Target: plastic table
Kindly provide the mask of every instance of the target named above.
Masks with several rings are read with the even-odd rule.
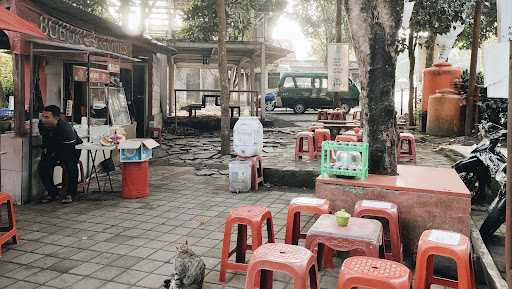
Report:
[[[341,251],[350,251],[356,249],[365,253],[365,256],[379,258],[383,235],[383,228],[381,223],[376,220],[351,217],[347,226],[343,227],[337,224],[335,215],[323,214],[319,218],[307,233],[306,242],[306,248],[315,253],[318,259],[318,265],[322,264],[321,260],[324,245],[334,250]]]

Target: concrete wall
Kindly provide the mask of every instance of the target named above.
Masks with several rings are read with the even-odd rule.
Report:
[[[153,58],[153,66],[152,73],[153,77],[152,98],[152,109],[151,113],[154,119],[156,127],[162,127],[163,121],[163,114],[162,107],[167,107],[168,92],[167,61],[167,56],[162,54],[156,54]]]
[[[60,107],[62,104],[62,100],[63,70],[63,63],[62,59],[52,58],[47,58],[46,68],[45,66],[47,81],[47,100],[46,105],[56,105]]]

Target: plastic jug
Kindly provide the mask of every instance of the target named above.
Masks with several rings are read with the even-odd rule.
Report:
[[[233,130],[233,147],[235,154],[239,156],[248,157],[262,154],[263,144],[263,127],[262,125],[257,117],[240,117],[236,123]]]
[[[251,188],[251,161],[233,161],[229,163],[229,190],[232,192],[248,192]]]

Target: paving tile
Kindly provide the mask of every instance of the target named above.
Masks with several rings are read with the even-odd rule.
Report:
[[[176,252],[167,251],[163,250],[159,250],[157,251],[148,257],[148,259],[164,262],[169,262],[176,254]]]
[[[71,289],[96,289],[101,287],[106,281],[90,278],[88,278],[86,277],[77,282],[72,285]]]
[[[149,274],[149,275],[145,277],[137,283],[137,285],[149,288],[158,288],[162,285],[164,280],[167,279],[169,279],[170,278],[162,275],[153,274]]]
[[[103,289],[127,289],[131,287],[128,285],[114,282],[110,282],[105,284],[100,288]]]
[[[161,267],[151,273],[155,274],[167,276],[172,276],[174,273],[174,265],[169,263],[164,263]]]
[[[125,268],[130,268],[134,266],[136,264],[143,260],[144,259],[140,257],[130,256],[122,256],[114,261],[114,262],[109,263],[109,265],[114,266]]]
[[[126,269],[117,267],[109,266],[104,266],[98,270],[90,275],[90,277],[98,278],[99,279],[106,280],[110,281],[111,280],[122,273],[126,271]]]
[[[114,278],[114,281],[125,284],[134,285],[143,278],[148,275],[148,273],[134,270],[128,270]]]
[[[101,254],[101,252],[99,252],[88,250],[81,250],[80,252],[70,257],[70,259],[74,260],[83,261],[85,262],[95,258]]]
[[[40,271],[35,273],[29,276],[24,279],[26,281],[33,282],[31,283],[43,284],[53,279],[54,279],[62,273],[60,273],[55,271],[47,270],[42,270]]]
[[[25,280],[25,278],[41,270],[40,268],[29,266],[22,266],[18,268],[7,273],[3,274],[3,276],[20,280]]]
[[[40,254],[30,253],[24,253],[20,255],[11,260],[13,263],[24,264],[29,264],[43,257],[45,257],[44,256]]]
[[[51,254],[63,249],[64,247],[62,246],[50,244],[47,244],[35,250],[34,253],[42,254],[47,255]]]
[[[128,253],[128,255],[132,256],[145,258],[146,257],[152,254],[156,251],[156,249],[141,247],[138,248]]]
[[[113,262],[121,257],[122,255],[107,253],[102,253],[97,257],[89,261],[91,262],[105,265]]]
[[[45,284],[46,285],[58,288],[69,288],[75,283],[81,279],[84,277],[82,277],[77,275],[67,274],[63,274]]]
[[[8,278],[6,277],[0,276],[0,288],[4,288],[16,282],[17,282],[17,280],[12,278]]]
[[[4,275],[6,273],[14,270],[20,267],[21,265],[8,262],[0,262],[0,276]]]
[[[6,289],[32,289],[38,287],[38,284],[26,282],[24,281],[19,281],[17,282],[12,284],[6,287]]]
[[[56,272],[66,273],[83,264],[83,262],[74,260],[64,260],[61,262],[59,262],[52,265],[48,267],[49,270],[58,271]]]
[[[63,259],[49,256],[45,256],[45,257],[39,259],[34,262],[31,263],[32,266],[42,268],[47,268],[59,262],[63,261]]]
[[[89,249],[92,250],[103,252],[110,252],[110,248],[111,249],[117,245],[114,243],[104,242],[100,242],[90,247]]]
[[[161,262],[152,260],[144,260],[131,267],[132,270],[136,270],[146,272],[152,272],[162,266],[165,263]]]
[[[111,253],[125,255],[137,249],[137,247],[136,246],[126,245],[122,245],[116,244],[116,246],[115,246],[108,251]]]
[[[84,275],[86,276],[91,274],[99,269],[103,267],[103,265],[94,263],[85,263],[69,271],[69,273],[79,275]]]

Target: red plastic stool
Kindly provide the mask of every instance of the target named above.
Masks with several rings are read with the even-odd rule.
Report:
[[[345,260],[340,270],[337,289],[367,288],[368,289],[408,289],[411,287],[412,275],[411,271],[405,266],[399,263],[392,261],[368,257],[359,256],[357,257],[351,257]]]
[[[301,159],[303,155],[308,155],[310,160],[311,160],[315,159],[316,153],[316,151],[314,139],[314,133],[312,132],[299,132],[296,136],[295,155],[295,159]],[[304,149],[304,142],[307,141],[307,150]]]
[[[316,146],[316,152],[319,153],[321,152],[322,146],[322,142],[325,141],[330,141],[331,139],[330,129],[316,129],[314,133],[314,139]]]
[[[269,244],[275,242],[273,225],[271,212],[267,208],[256,205],[246,205],[238,208],[230,212],[227,217],[225,224],[223,245],[221,253],[221,257],[219,281],[224,283],[226,279],[226,270],[241,272],[246,272],[248,266],[245,262],[247,250],[255,251],[258,247],[262,245],[262,228],[264,221],[266,224]],[[237,244],[232,251],[230,247],[231,241],[231,232],[234,225],[238,225]],[[247,244],[247,232],[248,226],[252,233],[252,245]],[[230,262],[229,258],[236,253],[236,262]]]
[[[11,239],[16,245],[19,241],[19,237],[17,233],[16,224],[16,217],[14,205],[14,200],[8,193],[2,192],[0,195],[0,206],[6,202],[7,205],[9,224],[8,228],[0,227],[0,257],[2,254],[1,246]]]
[[[272,289],[273,273],[275,271],[287,273],[293,279],[294,289],[319,289],[319,282],[318,269],[316,263],[316,259],[312,252],[302,247],[292,245],[275,243],[277,244],[266,244],[261,246],[255,250],[254,254],[249,263],[245,285],[245,289]]]
[[[385,258],[397,262],[403,262],[403,249],[400,236],[398,205],[388,202],[369,200],[361,200],[356,203],[353,215],[361,218],[365,217],[385,219],[387,222],[383,223],[384,233],[384,242],[390,244],[391,252],[385,250]],[[384,247],[386,250],[386,243]],[[385,225],[387,223],[387,228]]]
[[[398,150],[399,160],[402,161],[409,161],[416,162],[416,144],[414,135],[413,135],[409,133],[400,133],[400,140],[398,146]],[[407,144],[408,151],[403,151],[403,148],[404,144]]]
[[[322,110],[321,110],[317,112],[317,120],[327,120],[328,118],[328,111]]]
[[[344,120],[344,112],[340,111],[329,111],[328,114],[328,120]]]
[[[150,137],[154,139],[158,139],[159,142],[162,142],[163,139],[162,128],[154,127],[153,128],[149,128],[150,136]]]
[[[470,240],[464,235],[454,232],[439,230],[426,230],[421,236],[419,242],[416,260],[416,264],[414,289],[423,289],[430,288],[432,283],[438,285],[451,288],[464,289],[472,289],[476,288],[471,256]],[[434,255],[447,257],[453,259],[456,264],[457,270],[457,281],[442,278],[434,276]]]
[[[259,156],[245,157],[237,156],[236,159],[239,160],[247,160],[251,162],[251,188],[254,190],[258,190],[259,183],[263,183],[264,181],[263,176],[263,172],[262,157],[258,155]]]
[[[300,197],[292,200],[288,207],[288,212],[285,239],[285,244],[298,245],[299,239],[306,239],[306,234],[300,232],[300,219],[301,213],[308,213],[317,216],[324,214],[329,214],[331,213],[329,200],[324,199],[304,197]],[[328,247],[324,252],[324,266],[329,267],[333,267],[332,255],[332,251]]]
[[[338,135],[335,140],[337,141],[335,142],[358,142],[359,140],[357,136],[349,135]]]

